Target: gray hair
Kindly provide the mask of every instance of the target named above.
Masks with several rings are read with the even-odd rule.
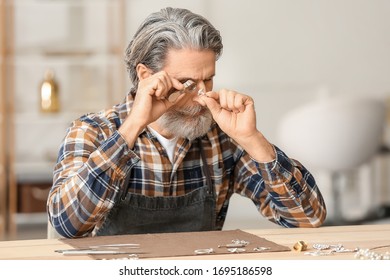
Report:
[[[135,93],[139,81],[136,70],[136,66],[140,63],[144,64],[154,72],[158,72],[163,68],[166,56],[170,49],[177,49],[190,48],[199,50],[206,49],[214,51],[218,60],[222,52],[223,47],[221,35],[207,19],[186,9],[173,8],[169,7],[161,10],[148,16],[140,26],[126,49],[125,58],[126,67],[133,85],[132,93]]]

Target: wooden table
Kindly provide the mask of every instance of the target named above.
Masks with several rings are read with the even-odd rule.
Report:
[[[295,243],[302,240],[308,244],[308,250],[304,252],[299,252],[292,250],[288,252],[262,253],[213,255],[194,256],[170,258],[163,258],[167,260],[172,259],[191,260],[195,259],[210,260],[232,260],[236,259],[245,260],[255,260],[259,259],[272,260],[284,260],[288,259],[305,260],[317,259],[326,260],[332,259],[336,260],[347,259],[351,260],[355,259],[355,253],[351,252],[345,253],[337,253],[327,256],[313,256],[307,255],[304,253],[317,251],[311,247],[314,243],[333,244],[341,244],[347,249],[361,248],[362,249],[369,249],[381,246],[389,246],[374,251],[379,253],[390,252],[390,224],[383,225],[336,226],[332,227],[324,227],[312,229],[298,228],[289,229],[285,228],[254,230],[245,230],[245,231],[279,244],[284,245],[292,249]],[[64,256],[54,251],[56,250],[73,248],[59,239],[36,239],[34,240],[28,240],[6,241],[0,242],[0,260],[27,260],[31,259],[44,260],[48,260],[53,259],[57,260],[92,259],[88,256]]]

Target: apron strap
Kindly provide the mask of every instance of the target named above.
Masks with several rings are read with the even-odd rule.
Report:
[[[209,194],[213,194],[214,197],[214,189],[213,184],[211,178],[210,170],[209,170],[208,166],[204,149],[202,143],[201,138],[198,138],[198,140],[201,156],[203,164],[202,167],[203,172],[205,173],[208,187],[208,190]]]
[[[130,174],[127,174],[125,180],[124,185],[125,189],[125,192],[124,190],[121,196],[121,200],[124,201],[126,198],[127,194],[129,190],[129,188]]]

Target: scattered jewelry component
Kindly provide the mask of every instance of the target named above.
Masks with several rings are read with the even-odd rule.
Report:
[[[110,246],[104,247],[96,246],[92,246],[87,249],[87,250],[91,249],[91,250],[95,249],[102,250],[112,250],[129,249],[140,249],[140,247],[119,247],[121,246],[117,247],[108,247]]]
[[[331,255],[335,253],[340,253],[357,252],[358,250],[357,248],[353,249],[347,249],[341,244],[329,245],[331,244],[317,244],[319,243],[315,244],[312,247],[318,251],[304,253],[306,254],[304,255],[319,256],[326,256]]]
[[[294,250],[299,252],[302,251],[306,251],[308,246],[306,242],[304,241],[298,241],[298,242],[294,244],[293,248]]]
[[[206,91],[205,93],[204,89],[199,89],[197,94],[200,96],[205,95],[206,95]]]
[[[335,245],[330,245],[330,249],[337,250],[343,250],[341,249],[345,247],[341,244],[337,244]]]
[[[235,239],[234,238],[231,242],[233,243],[222,245],[218,245],[218,248],[225,248],[223,247],[230,248],[239,248],[246,247],[249,243],[250,245],[250,242],[245,240]]]
[[[246,246],[246,244],[230,243],[232,244],[218,245],[218,248],[241,248]]]
[[[337,249],[337,248],[339,249],[343,247],[343,245],[341,244],[329,245],[331,244],[324,244],[316,243],[315,245],[314,243],[312,247],[315,249],[320,250]]]
[[[377,249],[386,248],[390,247],[390,245],[381,245],[379,246],[373,247],[368,250],[373,250]]]
[[[311,246],[315,249],[320,250],[325,250],[330,249],[330,245],[326,244],[319,244],[315,243],[317,244],[313,244],[313,246]]]
[[[257,252],[269,250],[272,248],[268,247],[256,247],[252,249],[255,251],[259,251]]]
[[[337,253],[347,253],[356,252],[354,257],[358,259],[375,260],[390,260],[390,252],[383,253],[379,253],[372,251],[375,249],[385,248],[390,246],[387,245],[374,247],[370,249],[361,249],[357,248],[353,249],[347,249],[341,244],[332,245],[326,244],[320,244],[318,243],[313,245],[313,248],[317,250],[313,252],[306,252],[305,255],[318,256],[326,256],[331,255]]]
[[[332,251],[328,251],[318,250],[319,251],[307,252],[303,253],[306,255],[315,256],[328,256],[333,254],[333,252]]]
[[[139,258],[138,254],[129,254],[129,255],[128,259],[131,260],[138,260]]]
[[[131,254],[131,252],[126,252],[111,250],[74,250],[70,251],[63,251],[62,254],[65,255],[114,255],[127,254]],[[137,252],[137,254],[140,254],[140,252]]]
[[[124,243],[121,243],[117,244],[107,244],[101,245],[89,246],[89,248],[93,248],[108,247],[130,247],[139,248],[140,246],[140,244],[126,243],[128,244]]]
[[[90,246],[86,248],[67,249],[63,249],[55,250],[55,252],[60,253],[78,251],[89,251],[97,249],[105,250],[109,249],[111,250],[123,248],[130,249],[140,249],[140,248],[139,244],[113,244],[109,245],[100,245]]]
[[[355,258],[363,260],[390,260],[390,252],[381,253],[377,253],[369,249],[357,249],[357,251],[355,255]],[[384,246],[382,247],[386,247],[388,246]]]
[[[194,250],[194,253],[197,255],[209,254],[214,253],[214,249],[212,248],[208,248],[206,249],[198,249]]]
[[[341,248],[336,248],[332,249],[332,252],[339,253],[353,252],[357,252],[358,250],[358,248],[352,249],[347,249],[343,247],[339,247]]]
[[[226,250],[232,253],[241,253],[247,251],[243,248],[229,248]]]
[[[242,244],[246,246],[250,244],[250,242],[248,241],[236,239],[233,239],[231,242],[234,244]]]

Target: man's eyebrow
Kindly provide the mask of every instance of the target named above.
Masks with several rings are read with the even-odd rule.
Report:
[[[208,80],[214,78],[216,74],[213,74],[209,76],[204,79],[204,80]]]
[[[189,77],[179,77],[176,79],[183,83],[189,80],[191,80],[195,82],[196,82],[200,79],[196,79]],[[209,76],[204,79],[201,80],[208,80],[213,78],[214,76],[215,78],[215,74],[213,74]]]
[[[178,80],[182,83],[183,83],[189,80],[193,80],[194,82],[194,79],[189,77],[178,77],[177,80]]]

